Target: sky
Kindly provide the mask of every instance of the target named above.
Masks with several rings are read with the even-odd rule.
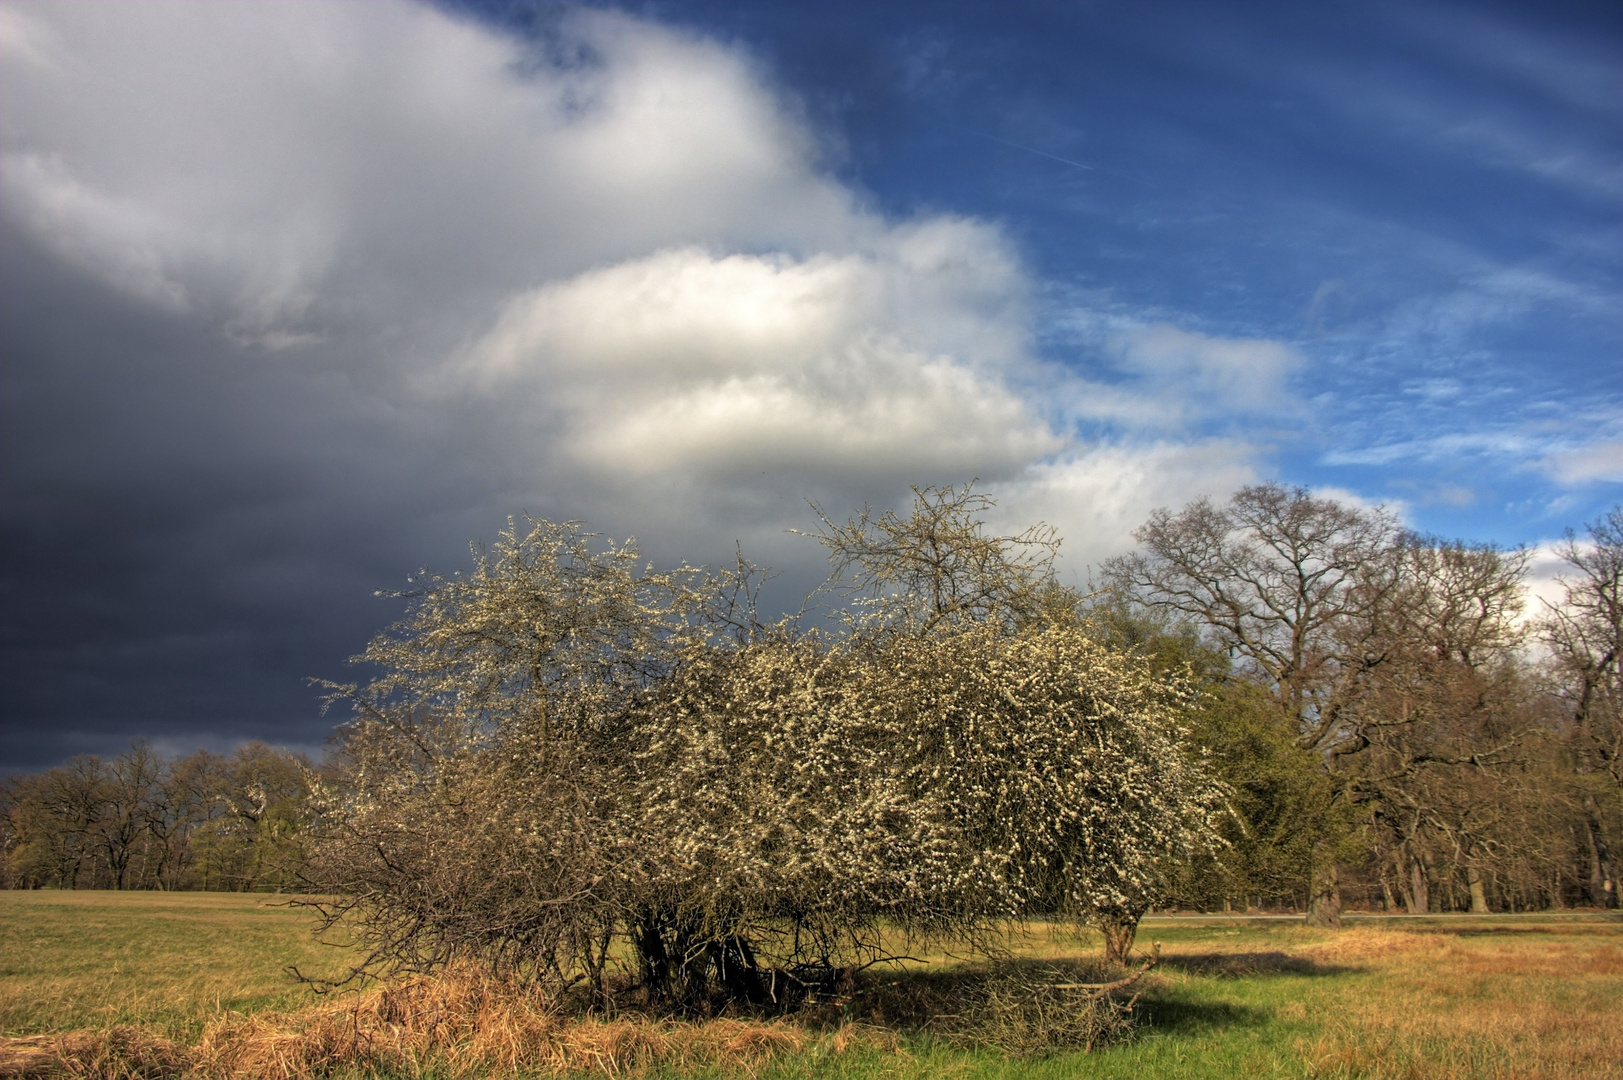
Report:
[[[1068,581],[1126,549],[1149,512],[1269,479],[1396,511],[1416,530],[1508,547],[1545,545],[1623,500],[1623,15],[1613,4],[1037,2],[662,0],[631,4],[4,3],[0,14],[0,774],[32,770],[145,738],[170,754],[258,739],[318,754],[335,721],[308,680],[365,677],[346,661],[403,611],[394,591],[419,567],[454,572],[514,514],[585,521],[663,564],[728,562],[736,549],[777,571],[768,604],[793,608],[824,573],[811,511],[906,506],[910,486],[980,481],[1009,527],[1044,519],[1060,529]]]

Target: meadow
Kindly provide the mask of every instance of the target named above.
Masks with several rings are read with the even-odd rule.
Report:
[[[696,1026],[628,1020],[565,1022],[497,1000],[487,987],[429,985],[318,998],[287,974],[290,967],[329,977],[345,969],[345,952],[313,940],[308,913],[261,894],[0,892],[0,1075],[400,1075],[428,1076],[643,1072],[696,1077],[995,1078],[1259,1077],[1376,1078],[1623,1078],[1623,918],[1608,915],[1448,916],[1357,921],[1341,932],[1310,930],[1293,921],[1204,918],[1146,921],[1139,940],[1160,942],[1163,962],[1140,983],[1131,1036],[1101,1049],[1023,1058],[923,1029],[897,1005],[959,982],[977,968],[942,957],[880,979],[819,1022],[728,1018]],[[1038,928],[1015,946],[1005,969],[1097,970],[1099,942]]]

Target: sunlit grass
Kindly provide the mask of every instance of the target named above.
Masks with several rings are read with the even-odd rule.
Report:
[[[276,896],[245,894],[129,892],[0,891],[0,1034],[12,1036],[118,1024],[146,1025],[176,1036],[195,1034],[206,1018],[220,1012],[292,1008],[308,1003],[312,994],[286,971],[293,964],[306,973],[333,975],[344,969],[342,953],[316,942],[310,912],[288,907]]]
[[[513,1075],[479,1060],[540,1063],[540,1057],[476,1057],[468,1047],[528,1045],[560,1062],[600,1071],[638,1060],[655,1075],[783,1078],[1124,1078],[1300,1077],[1393,1080],[1623,1077],[1623,919],[1593,916],[1586,919],[1444,918],[1362,924],[1341,932],[1315,931],[1295,923],[1210,920],[1146,923],[1140,942],[1161,941],[1164,963],[1145,980],[1137,1034],[1126,1044],[1035,1060],[1011,1060],[995,1050],[963,1049],[913,1024],[876,1032],[857,1014],[853,1026],[806,1030],[792,1021],[729,1021],[736,1026],[707,1031],[626,1021],[573,1027],[509,1012],[489,1030],[473,1026],[456,1052],[439,1058],[431,1046],[404,1075]],[[343,967],[343,955],[314,942],[309,915],[265,897],[203,894],[0,893],[0,1024],[8,1037],[130,1024],[184,1043],[254,1037],[292,1048],[331,1028],[332,1001],[317,1002],[284,972],[289,964],[331,975]],[[1098,942],[1041,925],[1009,950],[1031,961],[1098,965]],[[956,961],[937,954],[911,971],[951,971]],[[299,1075],[322,1075],[327,1066],[307,1065]]]

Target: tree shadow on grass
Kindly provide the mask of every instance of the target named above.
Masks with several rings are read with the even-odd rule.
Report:
[[[800,1021],[810,1027],[828,1029],[852,1023],[958,1048],[995,1050],[1010,1058],[1023,1059],[1102,1047],[1130,1037],[1137,1018],[1124,995],[1111,995],[1106,984],[1125,977],[1127,969],[1094,961],[1003,958],[992,962],[956,964],[935,969],[870,974],[851,983],[849,995],[820,1007],[801,1010]]]
[[[840,1000],[803,1009],[797,1014],[801,1023],[812,1029],[833,1030],[850,1023],[961,1047],[994,1048],[1013,1058],[1040,1057],[1056,1052],[1100,1048],[1132,1037],[1134,1031],[1147,1035],[1196,1036],[1230,1028],[1258,1028],[1273,1022],[1275,1009],[1225,1001],[1193,1000],[1186,989],[1150,974],[1135,996],[1130,989],[1097,1001],[1087,1001],[1085,987],[1120,979],[1132,969],[1094,959],[1039,960],[1011,958],[993,962],[864,974]],[[1160,967],[1210,977],[1333,975],[1359,969],[1319,964],[1280,951],[1162,956]]]
[[[1278,951],[1187,954],[1163,957],[1160,966],[1190,974],[1223,978],[1237,978],[1272,975],[1330,976],[1357,972],[1362,969],[1348,966],[1324,964]]]
[[[1513,937],[1530,936],[1613,937],[1623,934],[1623,925],[1603,923],[1598,921],[1565,925],[1557,924],[1522,926],[1471,926],[1467,925],[1427,927],[1419,932],[1457,937]]]
[[[1147,993],[1136,1002],[1134,1013],[1139,1031],[1167,1035],[1198,1035],[1229,1027],[1255,1027],[1267,1024],[1272,1018],[1271,1011],[1225,1002],[1197,1002]]]
[[[872,973],[859,980],[841,1011],[841,1020],[854,1020],[909,1032],[940,1029],[943,1019],[954,1019],[971,1014],[994,993],[1016,991],[1029,992],[1045,984],[1102,982],[1121,977],[1126,969],[1099,961],[1004,959],[996,962],[955,964],[936,968]]]

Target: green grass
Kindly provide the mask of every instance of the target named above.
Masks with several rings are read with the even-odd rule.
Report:
[[[1202,959],[1190,970],[1187,958],[1210,954],[1263,954],[1266,969],[1273,955],[1301,942],[1299,928],[1161,925],[1149,936],[1162,943],[1167,961],[1140,998],[1139,1013],[1144,1022],[1131,1042],[1088,1053],[1069,1053],[1038,1061],[1011,1061],[992,1051],[965,1052],[917,1040],[907,1047],[910,1056],[867,1053],[839,1062],[786,1061],[762,1074],[767,1078],[834,1077],[865,1078],[874,1077],[921,1078],[945,1076],[999,1080],[1058,1080],[1062,1078],[1127,1078],[1299,1077],[1312,1074],[1298,1044],[1310,1043],[1322,1026],[1304,1009],[1299,1017],[1292,1005],[1332,1000],[1364,979],[1350,973],[1273,970],[1237,975],[1209,969]],[[1019,950],[1026,954],[1053,958],[1082,957],[1100,951],[1095,941],[1069,942],[1062,938]]]
[[[1088,1078],[1366,1077],[1375,1078],[1623,1077],[1623,918],[1557,914],[1549,917],[1451,917],[1361,921],[1340,932],[1311,930],[1296,922],[1231,919],[1184,919],[1146,922],[1139,940],[1162,942],[1165,960],[1139,1002],[1143,1023],[1133,1041],[1087,1054],[1068,1054],[1037,1062],[1009,1061],[993,1053],[961,1053],[923,1043],[911,1047],[917,1060],[854,1059],[845,1070],[788,1061],[767,1076],[957,1076],[1005,1080],[1071,1077]],[[1040,937],[1024,952],[1054,958],[1098,952],[1096,942]]]
[[[1033,1061],[1008,1060],[994,1051],[957,1049],[917,1031],[903,1031],[899,1051],[868,1048],[832,1054],[825,1039],[806,1052],[776,1059],[751,1074],[764,1078],[899,1078],[954,1077],[1023,1080],[1070,1078],[1297,1078],[1396,1080],[1623,1077],[1623,919],[1600,916],[1436,918],[1363,923],[1343,932],[1311,931],[1298,923],[1213,919],[1150,922],[1141,931],[1141,943],[1162,942],[1165,962],[1143,983],[1138,1034],[1127,1044]],[[313,999],[284,972],[288,965],[330,975],[343,968],[343,954],[314,942],[309,914],[266,897],[213,894],[9,893],[0,893],[0,1028],[7,1037],[131,1023],[188,1039],[223,1011],[258,1012],[298,1009]],[[1016,951],[1031,959],[1094,961],[1097,942],[1038,931]],[[722,1078],[739,1072],[719,1068],[690,1075]]]
[[[310,912],[285,906],[279,897],[251,894],[128,892],[0,891],[0,1035],[13,1036],[122,1024],[151,1026],[174,1038],[193,1035],[212,1016],[221,1012],[292,1008],[308,1003],[312,994],[286,972],[290,964],[307,973],[330,975],[343,971],[343,955],[315,941]]]

